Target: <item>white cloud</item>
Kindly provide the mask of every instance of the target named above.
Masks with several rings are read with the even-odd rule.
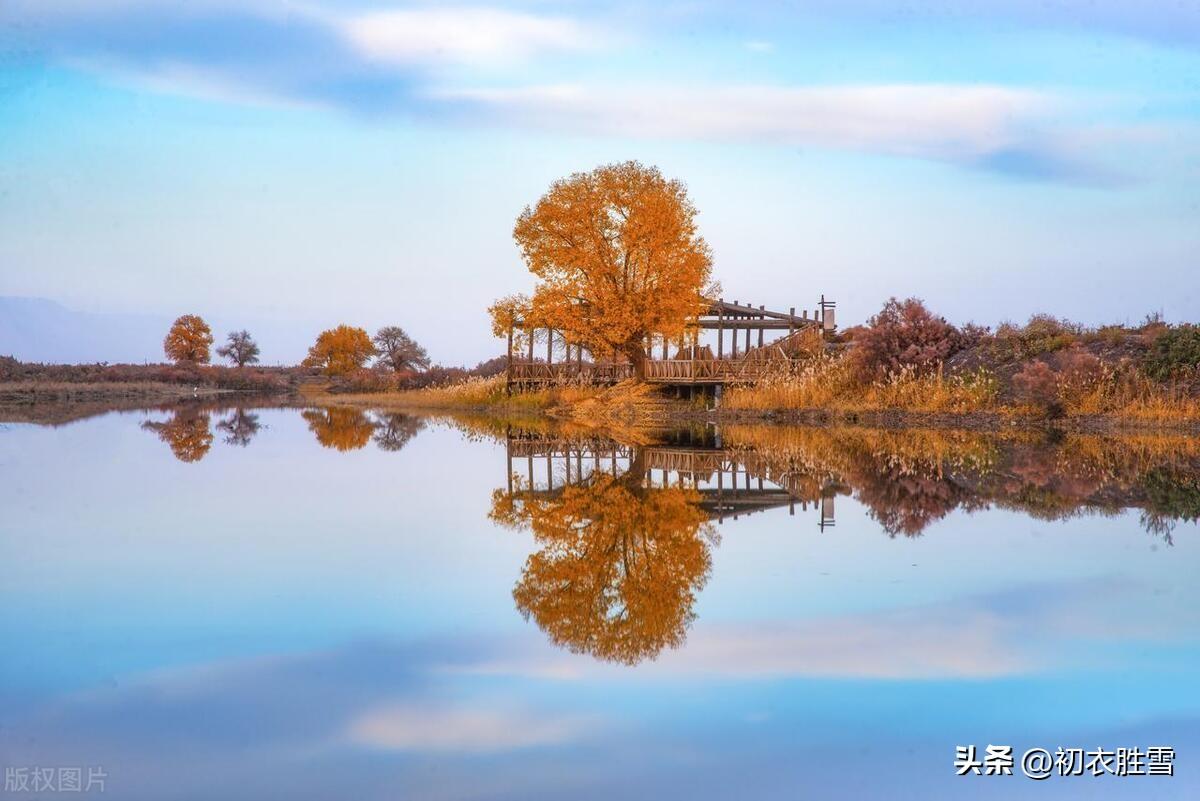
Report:
[[[578,50],[587,48],[593,40],[578,22],[567,18],[540,16],[487,8],[430,8],[374,12],[352,17],[341,22],[342,31],[350,43],[364,56],[378,61],[397,64],[434,63],[484,64],[522,60],[540,52]]]
[[[520,709],[450,708],[419,704],[397,703],[376,708],[355,719],[348,728],[348,739],[355,744],[383,750],[441,752],[489,753],[562,743],[576,738],[584,728],[583,722],[575,719],[545,717]]]
[[[754,52],[760,52],[764,53],[769,52],[773,52],[775,48],[774,44],[768,41],[760,40],[752,40],[744,43],[746,48]]]
[[[1049,97],[1036,92],[996,86],[931,84],[812,87],[751,86],[684,87],[676,86],[605,88],[574,86],[543,86],[509,89],[463,89],[438,91],[436,98],[479,104],[511,119],[539,127],[618,136],[772,142],[789,145],[826,147],[951,160],[970,160],[1020,145],[1037,118],[1051,105]]]
[[[699,625],[689,633],[686,648],[665,652],[641,666],[636,676],[675,680],[682,677],[732,679],[768,679],[787,677],[877,679],[881,680],[968,679],[995,678],[1034,673],[1046,668],[1050,661],[1020,646],[1020,626],[1003,616],[980,610],[959,611],[940,608],[923,608],[809,621],[783,621],[750,625]],[[622,669],[583,657],[550,650],[527,649],[521,656],[508,656],[456,668],[448,671],[482,675],[508,675],[564,681],[582,680],[598,674],[628,676]]]

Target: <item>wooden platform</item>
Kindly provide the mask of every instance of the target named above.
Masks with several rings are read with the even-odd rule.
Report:
[[[703,312],[689,322],[686,333],[668,342],[664,336],[647,335],[644,351],[649,358],[646,362],[646,381],[654,384],[686,387],[752,383],[767,375],[791,369],[792,345],[813,330],[824,334],[835,330],[834,303],[823,297],[810,318],[806,310],[797,316],[795,307],[784,313],[724,299],[707,300]],[[615,354],[593,353],[589,362],[584,360],[584,345],[567,340],[560,332],[536,326],[531,320],[514,319],[508,328],[507,375],[508,386],[529,387],[576,384],[607,385],[634,378],[633,366]],[[716,332],[716,348],[700,344],[700,331]],[[517,356],[513,335],[519,330],[524,335],[523,355]],[[535,341],[545,343],[545,360],[534,359]],[[555,364],[556,345],[566,357]],[[767,342],[766,333],[782,334],[781,338]]]
[[[752,361],[741,359],[717,360],[651,360],[646,363],[646,382],[667,385],[720,385],[753,382],[773,371],[777,372],[787,367],[778,361]],[[599,364],[524,362],[514,360],[508,375],[510,384],[519,385],[614,384],[634,377],[632,366],[628,364]]]

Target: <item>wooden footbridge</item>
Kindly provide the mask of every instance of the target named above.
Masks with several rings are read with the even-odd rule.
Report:
[[[707,309],[689,327],[688,335],[673,345],[661,336],[647,339],[646,381],[669,386],[716,386],[754,382],[791,360],[800,337],[817,330],[822,336],[835,330],[835,303],[822,297],[811,318],[807,309],[797,315],[794,307],[783,313],[723,299],[709,300]],[[567,341],[554,329],[540,329],[515,321],[508,331],[507,378],[509,386],[540,386],[560,384],[613,384],[634,377],[633,365],[617,354],[590,354],[586,360],[584,345]],[[520,355],[514,352],[514,330],[524,332],[528,352]],[[711,346],[700,344],[700,331],[716,331],[716,353]],[[545,339],[545,360],[535,358],[535,339]],[[556,346],[560,347],[565,357],[554,362]],[[768,342],[767,335],[779,337]],[[726,333],[730,345],[726,353]]]

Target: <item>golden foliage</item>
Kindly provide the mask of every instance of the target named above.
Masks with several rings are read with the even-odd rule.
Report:
[[[528,268],[538,280],[532,300],[517,296],[504,299],[492,307],[493,324],[499,334],[517,312],[529,322],[561,332],[568,341],[582,344],[594,353],[607,355],[615,350],[627,357],[642,376],[646,337],[652,333],[678,339],[703,306],[701,294],[710,278],[711,254],[695,223],[696,212],[681,182],[664,178],[658,170],[633,161],[599,167],[555,182],[534,208],[526,208],[516,223],[513,234]]]
[[[553,493],[496,491],[490,518],[509,527],[531,529],[541,550],[529,557],[513,594],[518,609],[527,618],[532,617],[556,644],[606,660],[632,665],[657,655],[663,648],[680,646],[694,617],[692,607],[709,574],[711,563],[707,537],[712,535],[697,490],[684,487],[651,488],[643,485],[644,470],[634,466],[624,476],[595,472],[585,481]]]
[[[214,437],[210,429],[210,418],[208,412],[197,409],[185,408],[175,412],[169,421],[163,423],[147,421],[141,425],[145,429],[155,432],[160,440],[169,446],[173,454],[179,461],[191,463],[200,461],[210,450]]]
[[[334,376],[347,375],[361,368],[377,351],[371,338],[364,329],[341,324],[334,328],[322,332],[302,363],[306,367],[320,367],[326,375]]]
[[[370,440],[375,430],[375,424],[360,410],[351,408],[333,408],[304,410],[301,414],[322,446],[344,452],[363,448]]]
[[[210,348],[214,340],[210,328],[200,316],[189,314],[185,314],[176,319],[165,338],[163,345],[165,354],[168,359],[177,363],[201,364],[210,362]]]

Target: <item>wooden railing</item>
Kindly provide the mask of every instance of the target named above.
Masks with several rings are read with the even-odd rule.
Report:
[[[787,371],[787,360],[747,359],[681,360],[650,360],[646,362],[646,380],[653,383],[676,384],[717,384],[753,382],[769,374]],[[580,364],[573,362],[554,364],[539,362],[514,362],[509,370],[509,381],[520,384],[611,384],[634,377],[631,364]]]
[[[509,380],[514,383],[549,384],[570,384],[574,383],[593,384],[617,383],[633,376],[632,366],[628,364],[579,364],[574,362],[553,364],[541,362],[518,362],[514,361],[509,372]]]
[[[772,372],[778,372],[782,368],[779,363],[765,360],[719,359],[715,360],[660,360],[647,362],[646,376],[648,381],[662,383],[707,383],[716,384],[750,382],[758,379]]]

